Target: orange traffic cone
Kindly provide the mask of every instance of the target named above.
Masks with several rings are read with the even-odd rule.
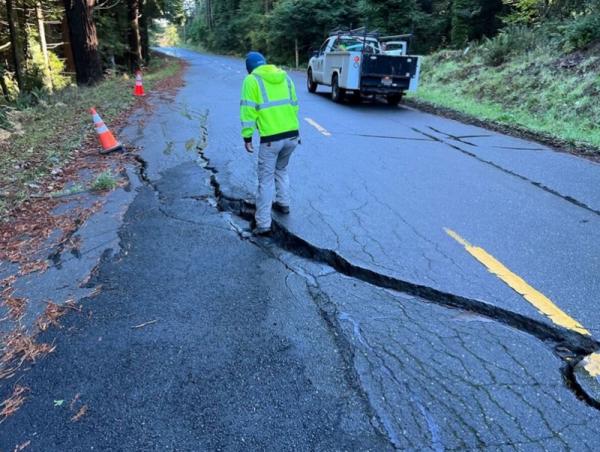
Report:
[[[101,154],[104,154],[118,150],[122,148],[122,144],[118,142],[105,124],[98,113],[96,112],[95,108],[91,108],[90,111],[93,117],[95,128],[102,148]]]
[[[143,85],[142,75],[141,71],[138,70],[136,73],[136,82],[134,90],[134,96],[145,96],[145,93]]]

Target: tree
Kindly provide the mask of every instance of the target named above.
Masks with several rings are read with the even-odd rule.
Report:
[[[141,48],[143,61],[147,64],[149,61],[150,55],[150,51],[149,23],[149,11],[147,1],[142,0],[141,7],[141,14],[139,20],[140,33],[141,41]]]
[[[100,57],[98,50],[98,41],[95,23],[93,17],[93,11],[95,4],[95,0],[63,0],[69,28],[70,41],[76,69],[76,78],[78,84],[93,84],[101,80],[103,75]]]
[[[42,7],[40,1],[36,1],[35,8],[38,30],[41,52],[42,50],[44,69],[44,84],[51,92],[53,88],[52,83],[52,78],[50,70],[49,57],[46,39],[45,26],[44,17]]]
[[[129,28],[128,32],[129,36],[129,52],[130,56],[129,58],[130,70],[138,70],[142,65],[143,61],[142,50],[142,45],[139,20],[140,16],[140,0],[128,0],[128,14]]]
[[[23,82],[23,78],[21,70],[21,64],[19,52],[19,41],[15,25],[16,21],[13,11],[13,0],[6,0],[6,12],[10,35],[11,51],[15,75],[19,89],[22,90],[24,86]]]
[[[268,24],[268,29],[272,31],[268,41],[270,45],[268,51],[273,55],[284,61],[292,61],[297,43],[299,52],[306,54],[311,47],[318,47],[327,36],[330,31],[339,27],[355,27],[362,25],[358,2],[350,0],[332,0],[328,2],[324,2],[317,0],[282,0],[275,5]]]
[[[454,0],[451,12],[452,16],[451,23],[451,43],[456,47],[461,47],[465,45],[471,37],[473,19],[481,13],[481,8],[477,0]]]

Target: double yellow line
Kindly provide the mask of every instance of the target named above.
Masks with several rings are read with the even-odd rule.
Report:
[[[506,284],[520,294],[542,314],[549,318],[555,324],[584,335],[591,336],[590,332],[586,329],[576,320],[563,311],[553,302],[543,294],[534,288],[519,276],[514,273],[482,248],[472,245],[451,229],[445,228],[446,233],[464,247],[469,254],[470,254]]]

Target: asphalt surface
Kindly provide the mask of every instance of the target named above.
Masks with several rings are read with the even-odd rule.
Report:
[[[326,88],[319,88],[319,96],[306,92],[304,73],[293,73],[301,107],[303,146],[294,154],[291,176],[294,215],[281,221],[287,229],[318,247],[334,250],[353,263],[402,280],[434,287],[444,291],[479,300],[543,321],[547,318],[475,260],[443,230],[449,227],[475,246],[480,246],[594,333],[600,333],[600,311],[595,308],[600,290],[600,165],[569,155],[549,150],[543,146],[413,110],[371,103],[337,105],[329,100]],[[171,53],[184,56],[201,79],[187,101],[207,113],[210,142],[205,154],[219,172],[218,179],[226,196],[253,200],[255,161],[240,153],[238,108],[240,83],[245,74],[242,60],[172,49]],[[302,118],[310,118],[332,134],[326,137]]]
[[[83,250],[94,248],[104,256],[83,289],[99,288],[96,296],[83,300],[82,312],[70,312],[38,339],[55,344],[57,350],[0,387],[3,400],[16,384],[30,388],[23,408],[0,424],[0,450],[11,450],[28,441],[32,451],[100,450],[595,450],[600,434],[599,414],[575,388],[568,368],[578,359],[576,343],[480,264],[442,230],[446,226],[484,248],[573,315],[588,306],[579,320],[593,331],[593,298],[561,297],[569,291],[550,292],[551,273],[582,295],[598,287],[582,260],[593,266],[598,217],[593,211],[595,191],[581,181],[597,176],[596,167],[574,157],[545,150],[525,151],[505,147],[540,147],[414,111],[377,105],[335,105],[322,96],[303,94],[301,74],[297,78],[303,117],[309,117],[331,132],[327,138],[307,123],[302,126],[303,143],[292,160],[293,210],[289,217],[276,217],[276,233],[271,239],[252,239],[238,199],[253,199],[255,157],[246,155],[240,144],[236,115],[242,64],[239,60],[176,50],[190,62],[185,85],[174,100],[155,98],[153,116],[134,116],[120,138],[141,148],[139,176],[130,172],[132,193],[89,220],[91,229],[82,228]],[[417,285],[502,307],[521,321],[451,306],[427,292],[423,297],[387,288],[377,274]],[[427,136],[458,142],[430,130],[423,135],[426,125],[455,134],[491,136],[463,140],[487,140],[505,148],[464,145],[472,156]],[[75,261],[63,258],[69,264],[52,269],[55,281],[72,273]],[[114,240],[115,212],[126,211]],[[104,247],[101,241],[103,220],[110,234]],[[561,259],[571,253],[575,256],[570,269]],[[397,138],[358,137],[361,132]],[[90,265],[90,258],[82,258],[80,273]],[[502,162],[504,151],[520,155]],[[534,329],[527,319],[549,328]]]

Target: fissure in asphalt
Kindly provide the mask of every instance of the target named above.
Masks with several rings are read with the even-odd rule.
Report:
[[[573,369],[584,357],[600,348],[600,342],[587,336],[559,327],[495,306],[484,301],[465,297],[413,282],[400,279],[359,266],[354,264],[333,250],[318,247],[291,232],[280,223],[274,219],[273,231],[270,241],[282,249],[300,257],[322,264],[326,264],[341,274],[351,277],[381,288],[392,290],[415,297],[449,308],[465,310],[503,324],[533,336],[552,347],[553,351],[566,364],[560,370],[566,385],[580,400],[595,408],[600,409],[599,405],[583,391],[574,377]],[[220,211],[227,212],[247,221],[253,221],[255,206],[249,201],[224,195],[217,177],[218,171],[212,164],[202,148],[198,148],[202,166],[210,173],[210,184],[214,192],[217,207]],[[440,139],[415,129],[418,132],[470,155],[470,153]],[[544,187],[515,173],[514,175],[544,189]],[[568,198],[555,192],[552,193],[571,202]],[[482,161],[491,165],[498,166],[490,162]],[[586,206],[588,210],[600,214]],[[504,171],[511,172],[500,167]]]
[[[458,151],[483,163],[491,166],[505,173],[518,178],[529,183],[542,190],[574,205],[595,214],[600,216],[600,211],[595,209],[580,201],[568,195],[565,195],[539,182],[530,179],[520,174],[503,167],[491,161],[483,159],[476,154],[460,147],[440,138],[412,126],[412,130],[426,137],[435,141],[446,145]],[[439,132],[435,128],[429,127],[433,130],[439,133],[449,136],[443,132]],[[469,145],[471,143],[462,142]]]

